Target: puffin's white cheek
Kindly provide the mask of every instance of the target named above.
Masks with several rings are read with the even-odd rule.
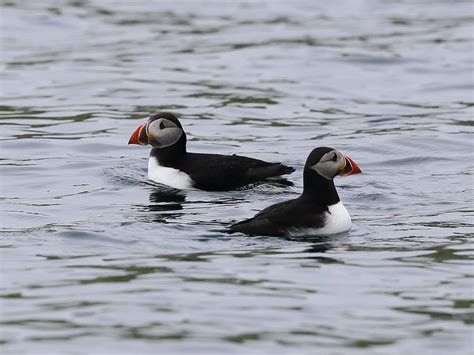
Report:
[[[172,145],[177,142],[180,138],[183,132],[180,128],[170,127],[171,128],[166,128],[162,129],[155,135],[153,135],[154,140],[158,143],[160,147],[167,147]]]
[[[151,136],[155,138],[160,136],[162,130],[160,127],[160,123],[159,121],[155,121],[151,123],[150,123],[147,128],[147,133],[150,137]]]
[[[311,168],[314,170],[321,176],[329,180],[332,180],[335,175],[334,172],[333,163],[335,162],[330,162],[326,161],[326,162],[316,164]]]

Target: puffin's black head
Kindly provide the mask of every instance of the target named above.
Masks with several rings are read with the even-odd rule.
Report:
[[[328,180],[332,180],[336,175],[345,176],[361,173],[360,169],[354,161],[349,157],[332,148],[326,147],[317,147],[309,155],[305,164],[305,170],[310,169],[314,171],[319,175]]]
[[[149,144],[155,148],[164,148],[175,144],[184,134],[181,123],[179,121],[177,115],[169,112],[161,112],[150,116],[145,124],[141,125],[134,131],[129,140],[128,144],[148,145]]]

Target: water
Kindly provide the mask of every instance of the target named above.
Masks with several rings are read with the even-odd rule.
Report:
[[[473,143],[472,2],[419,1],[282,2],[270,1],[199,2],[99,1],[4,1],[1,8],[1,272],[1,353],[217,353],[335,353],[394,353],[467,354],[473,347]],[[146,178],[148,148],[127,145],[128,137],[150,112],[169,110],[182,113],[191,151],[242,154],[292,165],[298,170],[288,178],[295,185],[269,183],[238,191],[220,193],[170,190],[150,184]],[[302,167],[309,152],[316,146],[332,146],[350,155],[360,166],[364,174],[336,180],[339,192],[355,222],[349,236],[299,240],[225,234],[228,224],[249,217],[267,205],[297,196],[302,187]]]

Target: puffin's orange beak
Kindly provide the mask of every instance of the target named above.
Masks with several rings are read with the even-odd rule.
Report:
[[[139,140],[139,136],[141,131],[145,126],[143,123],[142,125],[138,126],[131,136],[129,140],[128,144],[134,144],[143,145]]]
[[[357,164],[356,164],[354,160],[352,160],[349,156],[345,155],[344,156],[346,163],[342,170],[340,172],[340,176],[346,176],[350,175],[357,174],[361,173],[361,171]]]

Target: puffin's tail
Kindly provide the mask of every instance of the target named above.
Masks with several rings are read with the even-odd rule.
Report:
[[[286,174],[289,174],[295,171],[295,169],[291,167],[278,163],[273,164],[262,167],[248,169],[247,176],[250,181],[258,181],[263,180],[267,178],[274,177]]]
[[[281,164],[276,165],[278,166],[277,175],[284,175],[293,173],[296,170],[292,167]]]

